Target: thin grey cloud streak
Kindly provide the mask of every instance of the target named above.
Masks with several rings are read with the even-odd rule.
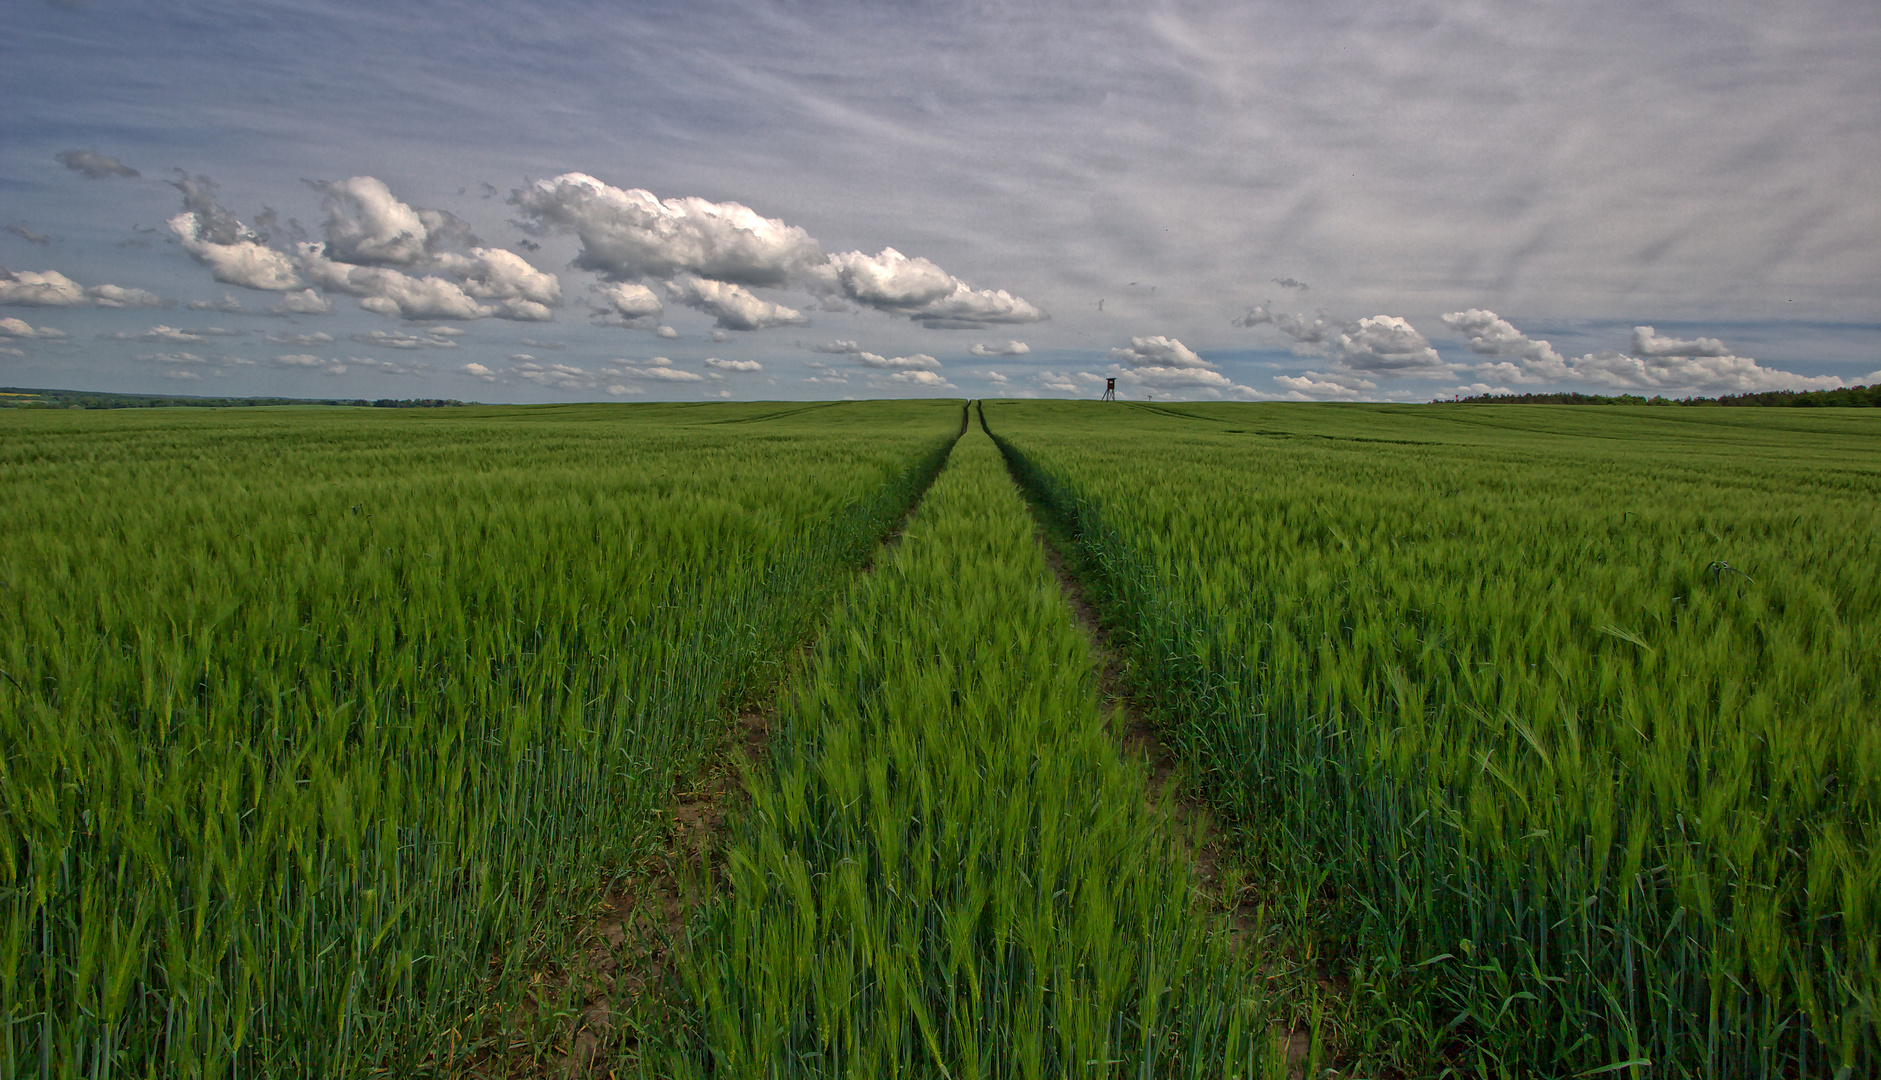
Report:
[[[94,150],[78,149],[66,149],[57,154],[56,159],[70,170],[80,172],[92,179],[103,179],[111,177],[137,178],[142,175],[139,171],[126,165],[117,159],[100,154]]]

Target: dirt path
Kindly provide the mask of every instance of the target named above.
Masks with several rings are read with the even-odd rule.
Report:
[[[1248,953],[1263,933],[1259,884],[1247,876],[1245,864],[1233,855],[1230,838],[1218,828],[1206,802],[1194,793],[1180,759],[1130,692],[1126,662],[1121,650],[1112,643],[1099,615],[1072,568],[1066,542],[1015,473],[1012,477],[1034,519],[1038,540],[1079,626],[1088,639],[1097,674],[1102,708],[1126,756],[1144,762],[1149,772],[1148,796],[1169,821],[1171,831],[1193,862],[1193,884],[1206,905],[1225,914],[1236,951]],[[1290,1024],[1275,1023],[1275,1039],[1285,1042],[1289,1077],[1304,1077],[1314,1037],[1302,1017]],[[1337,992],[1332,981],[1321,977],[1315,980],[1327,991]]]
[[[740,710],[733,729],[688,790],[674,790],[669,808],[661,812],[668,825],[657,854],[602,895],[590,922],[577,933],[567,958],[538,974],[538,1006],[544,1014],[564,1018],[550,1054],[524,1055],[525,1061],[501,1073],[479,1072],[482,1076],[578,1078],[632,1075],[642,1031],[653,1027],[661,1010],[670,1007],[661,990],[692,913],[723,885],[721,861],[727,827],[745,801],[747,774],[766,767],[769,737],[777,709],[776,696],[813,657],[815,632],[798,646],[777,682],[756,702]],[[927,494],[924,487],[855,574],[860,579],[886,563]]]

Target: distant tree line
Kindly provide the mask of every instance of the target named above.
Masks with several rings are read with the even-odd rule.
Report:
[[[305,399],[278,397],[202,397],[15,388],[0,388],[0,407],[28,408],[74,408],[98,409],[187,407],[208,408],[301,405],[317,405],[392,408],[419,408],[464,406],[465,402],[453,399],[419,398],[393,399]]]
[[[1844,407],[1881,407],[1881,384],[1876,384],[1828,390],[1800,391],[1787,390],[1708,397],[1672,398],[1657,396],[1649,398],[1633,395],[1613,396],[1563,393],[1488,394],[1440,400],[1436,403],[1685,406]]]

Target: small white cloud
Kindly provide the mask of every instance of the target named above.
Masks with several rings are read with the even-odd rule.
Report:
[[[602,283],[592,287],[594,298],[590,305],[597,310],[617,315],[628,320],[656,317],[663,312],[664,306],[653,290],[644,285],[629,283]]]
[[[333,310],[333,305],[331,300],[321,295],[311,288],[284,293],[279,301],[266,309],[268,314],[281,316],[330,314]]]
[[[380,330],[349,335],[351,340],[370,345],[405,350],[456,347],[456,343],[447,336],[428,332],[422,335]]]
[[[56,271],[27,271],[11,272],[0,268],[0,305],[23,306],[68,307],[92,305],[109,308],[145,308],[166,306],[163,299],[145,290],[108,284],[85,288]]]
[[[1657,335],[1652,326],[1644,325],[1634,327],[1632,338],[1632,351],[1642,357],[1723,357],[1731,354],[1718,338],[1703,338],[1685,340]]]
[[[680,335],[676,329],[669,325],[660,325],[655,328],[654,332],[656,336],[662,339],[673,340],[678,339]]]
[[[828,354],[842,355],[857,354],[863,351],[855,340],[836,340],[820,345],[812,346],[812,351]]]
[[[1031,353],[1029,345],[1023,342],[1013,340],[1001,345],[989,345],[981,343],[974,344],[969,350],[969,354],[980,357],[1021,356]]]
[[[332,336],[323,332],[311,333],[275,333],[267,335],[264,340],[272,344],[302,346],[318,345],[329,343],[334,340]]]
[[[344,374],[347,370],[347,363],[335,359],[309,354],[282,354],[275,357],[274,362],[276,366],[291,369],[317,369],[331,375]]]
[[[146,290],[106,284],[87,288],[86,295],[96,306],[106,308],[154,308],[167,306],[168,302],[157,295]]]
[[[68,337],[64,331],[50,327],[33,327],[25,321],[17,318],[0,318],[0,337],[29,340],[54,340]]]
[[[193,311],[208,311],[231,314],[245,314],[250,312],[233,294],[224,293],[219,299],[211,301],[192,301],[187,304],[187,309]]]
[[[1056,394],[1086,394],[1100,391],[1105,384],[1106,376],[1088,372],[1056,372],[1048,371],[1035,374],[1032,378],[1040,390]]]
[[[890,358],[867,352],[858,352],[854,354],[858,362],[867,367],[894,370],[917,369],[937,370],[942,366],[935,357],[926,354],[916,353],[909,356]]]
[[[655,357],[645,362],[648,366],[624,366],[619,370],[619,374],[631,378],[655,381],[672,382],[702,382],[705,378],[694,372],[686,371],[672,367],[670,359],[663,357]],[[633,365],[632,361],[620,360],[615,362],[622,365]]]
[[[193,371],[185,370],[171,370],[163,373],[163,377],[175,380],[197,380],[200,378],[199,374]]]
[[[188,343],[202,340],[206,336],[232,335],[234,332],[210,328],[203,330],[186,330],[159,324],[139,333],[121,332],[100,337],[119,340],[136,340],[167,343]]]
[[[909,370],[896,372],[886,377],[888,381],[926,388],[938,388],[953,389],[953,385],[935,371],[927,370]]]
[[[1165,336],[1132,337],[1129,348],[1113,349],[1109,355],[1110,359],[1127,368],[1136,369],[1185,369],[1212,370],[1214,365],[1204,360],[1178,340]]]
[[[595,386],[594,375],[579,367],[562,364],[542,364],[530,362],[517,365],[510,370],[511,374],[546,387],[565,390],[593,390]]]
[[[1004,290],[976,290],[923,257],[908,257],[891,247],[871,256],[857,250],[828,257],[828,267],[844,296],[863,305],[923,322],[928,328],[982,328],[992,324],[1036,322],[1048,318],[1042,310]]]
[[[487,382],[496,382],[498,377],[495,371],[479,363],[471,362],[463,365],[458,369],[463,373]]]
[[[1366,380],[1308,371],[1299,376],[1275,376],[1273,381],[1303,398],[1329,398],[1352,399],[1360,396],[1366,391],[1376,389],[1376,384]]]
[[[61,307],[82,306],[88,303],[84,288],[57,271],[34,272],[30,271],[11,272],[0,270],[0,305]]]
[[[707,366],[734,372],[757,372],[762,370],[762,363],[752,360],[729,360],[708,357],[703,361]]]
[[[762,299],[741,285],[708,279],[687,274],[663,282],[668,296],[676,302],[714,315],[718,328],[725,330],[750,331],[790,325],[805,325],[810,321],[796,310]]]
[[[715,343],[723,343],[730,341],[730,334],[723,330],[717,329],[713,329],[708,336],[709,340]]]

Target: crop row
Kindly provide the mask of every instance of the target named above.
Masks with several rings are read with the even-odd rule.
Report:
[[[1222,807],[1243,821],[1277,878],[1326,902],[1354,990],[1384,1012],[1354,1050],[1415,1075],[1447,1068],[1571,1075],[1601,1070],[1668,1076],[1872,1075],[1881,1064],[1873,1011],[1881,988],[1881,861],[1875,857],[1881,734],[1874,721],[1881,670],[1881,466],[1870,431],[1828,421],[1663,419],[1560,411],[987,405],[984,416],[1028,486],[1069,532],[1113,629],[1128,646],[1135,682]]]
[[[665,794],[719,738],[726,709],[773,678],[780,660],[939,466],[959,424],[959,406],[914,404],[812,408],[458,411],[425,416],[320,412],[10,414],[0,449],[0,1076],[341,1076],[438,1070],[500,1050],[530,967],[560,940],[608,879],[645,853]]]
[[[1123,758],[1098,704],[1091,654],[1036,539],[1034,525],[990,440],[976,427],[963,437],[891,556],[857,584],[818,641],[812,662],[786,686],[766,768],[752,774],[750,807],[727,852],[727,891],[690,932],[679,990],[691,1019],[668,1037],[674,1056],[652,1069],[657,1075],[739,1077],[1219,1077],[1279,1075],[1285,1063],[1272,1058],[1257,984],[1193,895],[1189,863],[1147,794],[1144,766]]]

